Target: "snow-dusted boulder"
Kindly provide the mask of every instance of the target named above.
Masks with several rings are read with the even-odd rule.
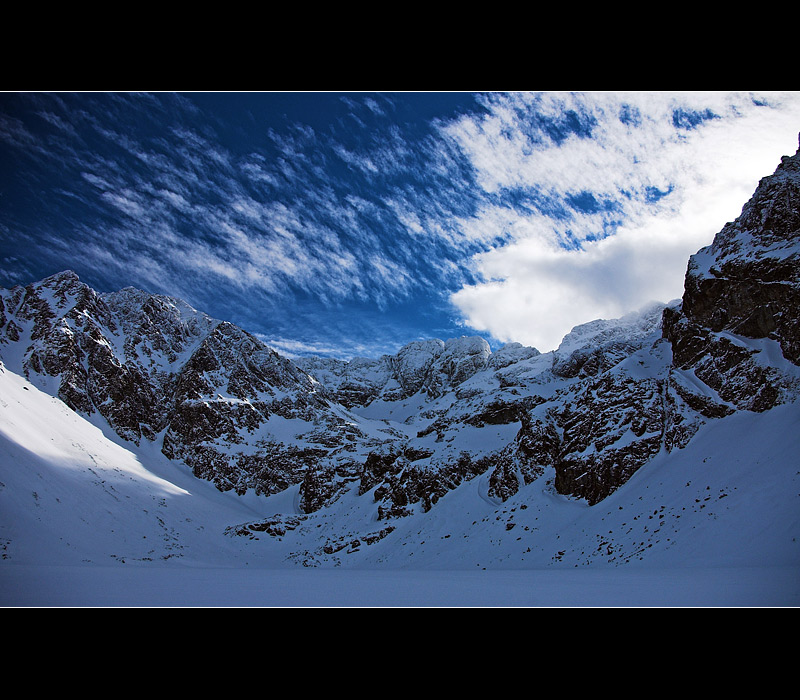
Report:
[[[498,370],[528,359],[539,356],[541,354],[536,348],[524,345],[518,342],[508,343],[491,354],[488,361],[488,366],[493,369]]]

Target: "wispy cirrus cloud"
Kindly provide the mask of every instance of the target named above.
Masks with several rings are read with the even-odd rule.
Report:
[[[58,190],[29,187],[23,193],[31,209],[47,206],[53,221],[30,215],[33,246],[28,253],[59,267],[72,267],[97,287],[113,289],[128,284],[184,298],[199,308],[259,330],[292,334],[304,347],[328,347],[318,336],[332,332],[333,321],[321,321],[334,313],[340,334],[356,333],[367,340],[339,339],[343,348],[373,347],[383,353],[388,337],[400,341],[403,335],[390,333],[381,316],[401,304],[404,327],[414,327],[433,307],[444,311],[445,291],[460,279],[461,237],[449,224],[447,196],[464,212],[461,181],[450,181],[437,144],[404,132],[392,121],[392,99],[369,95],[341,98],[350,111],[325,129],[297,122],[248,126],[247,139],[232,138],[229,127],[181,95],[19,95],[21,118],[8,117],[7,141],[27,172],[52,178]],[[417,315],[408,310],[425,295],[425,312]],[[359,318],[341,311],[348,303],[358,306]],[[409,237],[408,225],[415,220],[419,235]],[[318,306],[316,321],[308,311],[313,300]],[[431,185],[431,171],[440,181]]]
[[[82,232],[84,250],[95,254],[113,242],[116,254],[103,262],[148,271],[149,282],[161,288],[173,287],[179,270],[208,275],[271,295],[300,291],[329,299],[374,295],[377,300],[406,293],[411,277],[393,261],[391,238],[370,225],[377,204],[356,196],[341,196],[331,188],[324,160],[314,155],[316,136],[309,128],[297,128],[287,135],[267,134],[275,149],[271,156],[235,153],[190,126],[179,123],[155,135],[124,131],[115,120],[119,97],[106,113],[95,109],[90,119],[82,119],[82,113],[68,112],[78,128],[103,141],[101,151],[73,150],[67,145],[47,152],[93,187],[79,196],[107,214],[105,224]],[[354,156],[346,162],[369,174],[368,158]],[[18,143],[32,143],[22,128],[14,128],[11,133]],[[127,122],[141,118],[134,98]],[[55,231],[49,243],[64,244],[63,231]],[[341,157],[346,153],[333,142],[331,151]],[[107,155],[112,146],[114,157]]]
[[[130,284],[173,295],[297,349],[340,347],[386,351],[387,344],[415,339],[418,332],[481,332],[501,341],[518,340],[549,350],[577,323],[622,314],[653,299],[667,301],[680,295],[687,257],[737,214],[761,177],[770,172],[798,135],[798,93],[490,93],[457,100],[458,109],[440,112],[436,96],[371,93],[298,97],[309,109],[286,116],[277,109],[289,104],[283,97],[249,97],[245,108],[234,107],[239,95],[203,101],[189,94],[33,94],[10,96],[0,103],[0,147],[13,164],[0,185],[13,194],[0,201],[4,214],[2,269],[27,274],[38,266],[67,266],[108,289]],[[424,120],[410,106],[425,105]]]

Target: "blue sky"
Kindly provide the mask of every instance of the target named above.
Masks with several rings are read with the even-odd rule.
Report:
[[[794,92],[603,92],[105,93],[0,93],[0,287],[24,284],[69,267],[100,292],[130,285],[182,298],[205,313],[241,325],[287,355],[378,356],[419,338],[483,335],[495,347],[514,340],[550,351],[575,324],[620,316],[653,300],[666,302],[681,295],[687,258],[737,215],[759,181],[799,146],[800,93]]]

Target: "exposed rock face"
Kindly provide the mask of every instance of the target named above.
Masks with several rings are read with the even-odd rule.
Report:
[[[689,320],[714,332],[725,330],[751,338],[771,338],[778,341],[785,357],[795,364],[800,363],[800,317],[797,312],[800,307],[800,152],[792,157],[784,157],[773,175],[762,179],[750,201],[744,206],[740,217],[725,226],[716,236],[713,243],[690,258],[686,278],[682,310]]]
[[[16,288],[7,295],[5,306],[10,317],[4,329],[6,341],[22,342],[26,336],[30,343],[21,358],[21,366],[26,375],[37,374],[57,378],[57,396],[72,408],[87,414],[98,412],[108,419],[122,437],[137,442],[143,435],[151,438],[165,426],[166,412],[157,378],[150,379],[137,363],[130,363],[121,358],[115,343],[118,321],[113,310],[102,297],[81,282],[73,272],[65,272],[24,288]]]
[[[670,344],[671,357],[654,376],[639,378],[626,372],[634,357],[651,363],[659,344],[655,344],[645,360],[640,350],[591,383],[576,385],[556,418],[565,438],[555,464],[557,490],[596,503],[617,488],[660,451],[683,447],[703,421],[727,416],[735,410],[764,411],[784,401],[797,399],[799,374],[778,355],[797,365],[800,311],[800,151],[794,157],[785,157],[773,175],[763,179],[739,218],[723,227],[711,244],[689,259],[682,304],[672,304],[663,310],[662,335]],[[593,359],[609,357],[600,347],[573,352],[566,362],[557,362],[553,370],[564,376],[594,375]],[[625,342],[614,342],[610,362],[599,363],[601,370],[627,353]]]
[[[681,310],[670,310],[664,317],[664,334],[673,344],[675,365],[685,369],[692,368],[697,376],[728,402],[742,409],[762,411],[795,396],[793,373],[784,371],[767,353],[772,344],[777,343],[784,358],[795,365],[800,364],[800,153],[794,156],[784,157],[774,174],[761,180],[752,198],[743,208],[740,217],[724,226],[711,244],[689,259]],[[759,346],[745,340],[763,340]]]
[[[4,362],[44,388],[50,390],[73,409],[88,416],[99,413],[120,436],[133,442],[160,439],[165,456],[183,460],[199,476],[213,481],[219,488],[274,493],[302,481],[309,464],[328,452],[327,446],[297,440],[297,433],[323,430],[341,446],[353,439],[344,415],[330,409],[326,394],[314,379],[249,334],[228,323],[215,321],[178,300],[130,289],[107,295],[97,294],[70,272],[64,272],[23,288],[2,291],[3,314],[0,326],[0,351]],[[296,430],[286,431],[287,422]]]

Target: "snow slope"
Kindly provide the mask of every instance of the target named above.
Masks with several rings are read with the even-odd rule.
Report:
[[[445,495],[428,513],[392,521],[395,530],[382,535],[387,523],[376,521],[369,493],[359,497],[353,489],[319,512],[304,516],[296,506],[297,487],[271,497],[223,493],[163,456],[151,443],[127,444],[97,418],[94,425],[3,366],[0,376],[0,602],[5,606],[102,606],[106,605],[213,606],[632,606],[795,606],[800,597],[800,406],[789,403],[762,414],[741,412],[703,426],[687,448],[660,455],[596,507],[555,494],[549,472],[502,504],[489,499],[484,477],[477,477]],[[281,526],[236,536],[235,529],[244,523],[268,522]]]

